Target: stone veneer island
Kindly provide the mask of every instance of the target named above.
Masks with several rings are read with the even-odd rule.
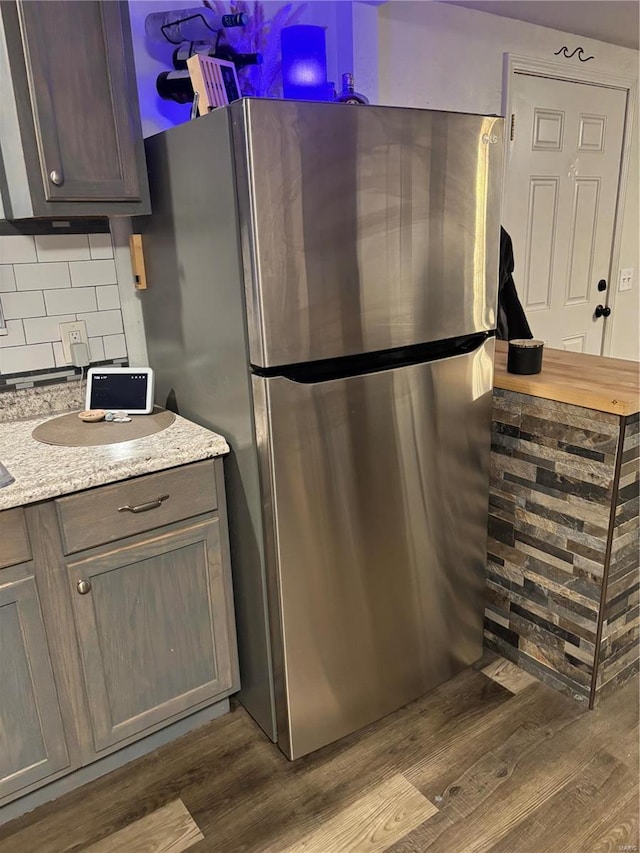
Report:
[[[517,376],[506,372],[506,344],[497,341],[492,439],[485,636],[486,645],[548,684],[594,707],[602,696],[616,689],[638,671],[640,614],[639,519],[640,383],[637,363],[557,350],[545,350],[542,373],[532,376]]]

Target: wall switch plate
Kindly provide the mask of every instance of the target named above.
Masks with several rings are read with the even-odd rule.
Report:
[[[89,344],[85,320],[72,322],[59,324],[61,335],[63,354],[65,363],[71,364],[72,360],[71,343],[84,343],[89,351]]]
[[[634,271],[633,268],[620,270],[619,280],[619,284],[618,291],[628,291],[632,290],[633,280],[633,275]]]

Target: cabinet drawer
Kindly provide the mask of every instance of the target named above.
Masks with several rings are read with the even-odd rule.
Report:
[[[105,486],[56,500],[65,553],[71,553],[117,540],[216,509],[217,499],[213,459],[145,476],[109,486]]]
[[[32,556],[26,527],[24,511],[21,507],[0,512],[0,569],[30,560]]]

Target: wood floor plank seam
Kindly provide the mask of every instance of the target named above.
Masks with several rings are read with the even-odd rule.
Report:
[[[483,718],[483,709],[491,709],[515,699],[510,693],[477,671],[468,670],[458,678],[456,684],[448,683],[424,698],[343,741],[291,765],[284,761],[285,772],[295,777],[296,789],[287,797],[272,793],[258,802],[248,819],[244,835],[238,837],[233,802],[240,795],[241,784],[221,792],[224,804],[216,814],[215,827],[211,825],[221,849],[233,849],[234,844],[253,853],[259,832],[262,839],[283,836],[282,823],[286,823],[288,816],[302,823],[308,823],[307,830],[312,830],[316,813],[336,813],[362,794],[365,789],[397,771],[403,772],[415,762],[416,749],[421,748],[427,750],[440,740],[446,740],[451,729]],[[207,836],[207,826],[206,806],[192,789],[185,789],[182,795]],[[255,847],[256,851],[273,849],[266,845]],[[266,753],[271,757],[273,749],[265,744]],[[285,830],[283,841],[289,844],[289,838]],[[237,771],[242,774],[243,765]]]
[[[425,845],[423,838],[421,846],[415,849],[432,851],[432,853],[450,853],[450,851],[469,851],[475,853],[483,853],[493,850],[495,846],[510,829],[533,812],[544,802],[563,788],[574,776],[577,770],[573,769],[562,774],[560,778],[531,792],[530,798],[522,805],[518,813],[509,818],[504,818],[505,810],[490,817],[483,813],[479,819],[475,811],[465,817],[473,816],[475,821],[460,823],[450,820],[450,826],[440,835]],[[403,850],[402,846],[389,849],[389,853]],[[582,762],[579,769],[588,763]],[[479,832],[478,827],[482,828]]]
[[[594,759],[598,751],[594,743],[584,744],[579,736],[569,730],[569,742],[564,750],[554,743],[554,738],[546,740],[546,750],[538,750],[542,764],[536,768],[536,754],[525,755],[518,765],[519,779],[511,776],[509,790],[505,791],[501,788],[500,807],[497,811],[488,798],[483,800],[463,821],[454,821],[439,834],[432,836],[435,820],[414,834],[420,836],[420,846],[405,846],[401,843],[390,849],[395,853],[411,850],[440,851],[447,853],[454,850],[485,851],[493,850],[503,838],[518,826],[523,824],[554,796],[558,796],[566,786],[580,776]],[[562,737],[569,727],[563,726],[555,735]]]
[[[563,697],[543,696],[535,687],[520,692],[511,699],[508,707],[493,709],[482,717],[474,728],[452,733],[453,737],[434,746],[425,758],[418,760],[406,773],[409,779],[428,796],[441,795],[442,790],[448,783],[441,785],[443,776],[453,781],[457,761],[467,761],[473,763],[474,747],[483,754],[488,750],[495,739],[500,743],[514,730],[526,722],[540,724],[552,721],[559,717],[570,722],[576,719],[580,712]],[[432,770],[440,764],[446,768],[444,774],[434,776]],[[511,722],[515,720],[515,726],[511,727]]]
[[[428,800],[401,774],[397,774],[374,788],[366,795],[330,820],[323,822],[321,813],[317,819],[323,824],[309,835],[298,840],[291,846],[280,850],[279,853],[384,853],[392,843],[429,819],[438,809]]]
[[[631,781],[629,772],[615,759],[607,753],[597,752],[579,777],[570,781],[558,795],[543,805],[527,820],[522,821],[493,848],[492,853],[512,853],[515,843],[519,853],[536,853],[554,846],[560,849],[571,849],[572,844],[583,851],[590,847],[582,846],[578,837],[582,827],[592,828],[592,815],[597,815],[604,801],[609,806],[609,794],[615,792],[615,796],[619,795],[619,785],[626,780]],[[576,827],[576,814],[580,815],[580,826]]]
[[[637,785],[629,791],[629,793],[624,802],[616,809],[612,807],[612,813],[601,819],[596,819],[592,828],[588,834],[583,834],[579,840],[584,850],[588,850],[592,853],[608,853],[626,851],[638,851],[640,833],[638,804],[640,800],[640,791]]]
[[[176,799],[86,848],[84,853],[182,853],[205,837],[180,799]]]
[[[510,661],[499,659],[483,669],[482,671],[487,677],[491,678],[515,694],[529,686],[538,682],[537,678],[518,667]]]
[[[638,678],[628,682],[590,713],[541,682],[525,684],[492,652],[452,681],[371,726],[297,762],[288,762],[241,707],[159,750],[0,828],[0,853],[139,853],[143,850],[200,853],[319,853],[351,851],[355,853],[463,853],[490,850],[494,853],[620,853],[618,845],[638,845]],[[150,840],[145,821],[159,826],[162,810],[172,806],[182,810],[186,835],[167,830],[158,845],[140,848],[130,844],[131,832]]]
[[[556,732],[548,725],[536,725],[530,722],[525,722],[503,743],[494,749],[490,750],[474,763],[445,790],[442,795],[434,799],[440,810],[439,816],[426,825],[418,829],[416,836],[424,849],[430,849],[433,844],[437,846],[440,836],[450,831],[452,827],[476,813],[491,796],[495,794],[508,784],[516,769],[526,757],[539,748],[542,743],[551,739]],[[570,725],[570,721],[560,717],[557,721],[558,731]],[[405,849],[399,844],[398,850]]]

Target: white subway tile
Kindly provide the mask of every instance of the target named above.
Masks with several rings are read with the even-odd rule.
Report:
[[[9,374],[53,368],[55,364],[51,342],[27,346],[19,346],[0,350],[0,374]]]
[[[96,288],[98,310],[105,310],[120,309],[120,302],[118,289],[118,285],[109,285]]]
[[[71,286],[68,263],[64,262],[21,264],[14,267],[18,291],[66,288]]]
[[[87,235],[75,234],[56,234],[50,235],[35,236],[36,249],[39,262],[86,260],[90,259],[89,241]]]
[[[16,289],[15,277],[12,265],[0,265],[0,292],[15,291]]]
[[[124,334],[120,334],[116,335],[107,336],[103,337],[104,345],[105,358],[110,359],[123,358],[127,356],[126,342]]]
[[[55,363],[56,367],[63,367],[70,364],[72,363],[68,361],[67,362],[64,356],[62,344],[60,341],[52,342]]]
[[[34,240],[33,236],[21,235],[7,235],[5,236],[0,236],[0,263],[5,264],[37,262],[37,257]]]
[[[87,328],[87,333],[89,337],[94,337],[122,333],[123,329],[122,316],[120,310],[110,310],[106,311],[87,313],[77,313],[77,319],[86,321]]]
[[[33,317],[40,317],[46,314],[43,296],[42,292],[15,292],[11,293],[6,293],[1,296],[5,319],[19,319]]]
[[[75,321],[75,314],[48,317],[29,319],[24,320],[24,325],[27,344],[34,344],[46,342],[60,341],[62,335],[58,324]]]
[[[21,319],[11,320],[6,322],[7,334],[5,335],[0,335],[0,347],[7,347],[20,346],[26,343],[25,339],[23,323]]]
[[[47,314],[51,315],[95,311],[97,308],[95,288],[66,288],[57,290],[45,291],[44,294]]]
[[[71,284],[75,287],[105,285],[117,283],[115,264],[114,259],[104,260],[76,261],[69,264],[71,272]]]
[[[91,234],[88,235],[91,257],[93,259],[106,259],[113,258],[113,248],[110,234]]]
[[[105,360],[105,353],[103,339],[102,337],[89,337],[90,355],[91,363]]]

